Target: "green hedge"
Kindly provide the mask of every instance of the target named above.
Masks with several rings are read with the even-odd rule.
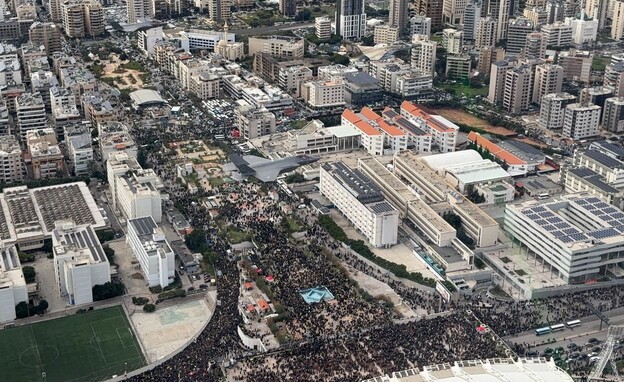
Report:
[[[160,302],[169,299],[181,297],[185,297],[186,295],[186,291],[182,289],[177,289],[179,290],[172,290],[161,293],[158,296],[158,302]]]
[[[423,277],[421,273],[415,272],[408,272],[405,265],[392,262],[375,255],[365,243],[361,240],[351,240],[342,229],[336,224],[332,218],[326,215],[319,216],[319,223],[334,239],[342,242],[350,246],[356,252],[362,256],[394,274],[395,276],[407,279],[426,286],[434,288],[436,284],[434,279]]]

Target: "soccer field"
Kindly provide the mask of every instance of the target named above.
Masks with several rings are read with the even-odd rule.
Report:
[[[85,382],[105,380],[115,374],[119,375],[145,365],[145,359],[121,306],[109,308],[14,328],[0,330],[0,381],[29,382],[39,381],[54,382]]]

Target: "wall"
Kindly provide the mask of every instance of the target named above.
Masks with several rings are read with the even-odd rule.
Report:
[[[253,338],[246,335],[239,326],[237,329],[238,334],[243,344],[244,345],[249,348],[255,350],[259,350],[263,352],[267,352],[267,350],[261,339],[257,338]]]

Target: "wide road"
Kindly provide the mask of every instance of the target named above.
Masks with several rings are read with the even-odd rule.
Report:
[[[561,346],[566,347],[567,344],[573,342],[579,345],[586,343],[588,339],[593,337],[603,341],[606,339],[609,325],[603,324],[601,332],[600,330],[600,320],[594,315],[580,318],[582,325],[572,329],[566,328],[565,330],[541,336],[536,336],[534,330],[522,333],[516,336],[506,336],[503,340],[519,343],[527,343],[532,345],[536,345],[553,337],[557,342],[557,344],[551,344],[540,346],[537,348],[554,347]],[[602,313],[610,319],[610,325],[624,325],[624,308],[620,308]]]
[[[276,26],[269,26],[253,28],[234,30],[230,30],[229,33],[233,33],[237,35],[263,35],[271,32],[275,32],[285,30],[293,30],[303,28],[307,28],[314,27],[315,23],[314,21],[308,21],[299,23],[282,25]]]

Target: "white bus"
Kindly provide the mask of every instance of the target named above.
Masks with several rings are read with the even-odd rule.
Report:
[[[557,325],[553,325],[550,327],[552,332],[560,331],[565,329],[565,325],[563,324],[555,324]]]
[[[577,319],[577,320],[568,321],[565,325],[569,328],[573,328],[581,325],[581,321]]]

